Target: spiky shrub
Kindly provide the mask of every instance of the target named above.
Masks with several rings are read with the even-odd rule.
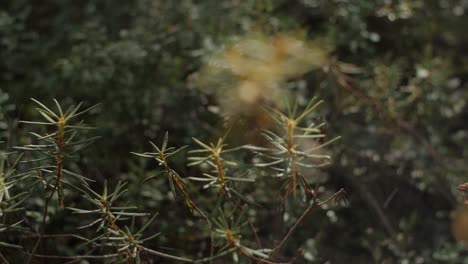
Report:
[[[308,195],[311,198],[315,198],[316,194],[315,189],[311,187],[306,179],[301,172],[301,169],[319,168],[328,165],[331,159],[329,155],[323,154],[322,149],[331,143],[339,139],[339,136],[327,141],[321,140],[327,136],[320,130],[325,126],[325,122],[311,122],[307,123],[306,118],[323,102],[313,98],[308,104],[302,112],[298,113],[298,107],[296,103],[292,107],[288,104],[288,110],[287,114],[280,111],[272,107],[267,108],[276,125],[273,130],[264,130],[262,134],[269,143],[270,147],[245,146],[245,148],[253,150],[263,162],[259,162],[253,165],[258,167],[271,169],[274,176],[285,179],[284,184],[285,196],[292,192],[295,198],[297,195],[297,189],[299,188],[305,201]],[[306,140],[310,147],[304,149]]]
[[[26,152],[29,158],[23,161],[22,173],[15,170],[21,155],[8,167],[0,166],[0,211],[3,221],[0,227],[0,237],[6,237],[6,242],[0,242],[0,246],[18,249],[29,264],[44,259],[74,260],[89,259],[95,261],[133,263],[152,263],[154,257],[172,259],[172,261],[195,263],[211,262],[217,259],[231,257],[235,263],[255,262],[264,263],[279,263],[288,257],[282,253],[285,245],[311,210],[331,201],[343,199],[344,191],[340,190],[324,200],[320,200],[317,186],[312,185],[302,172],[303,168],[321,167],[329,162],[330,157],[322,152],[322,148],[336,140],[324,141],[325,135],[320,131],[324,123],[310,122],[308,118],[321,102],[314,99],[300,112],[297,104],[288,108],[288,113],[284,113],[272,106],[266,106],[265,110],[275,122],[275,126],[262,132],[268,142],[267,146],[250,145],[229,147],[224,136],[212,143],[193,138],[196,148],[188,151],[189,156],[186,165],[196,167],[196,176],[181,175],[172,165],[172,157],[182,152],[188,147],[176,148],[169,146],[169,134],[165,133],[161,148],[150,141],[153,151],[132,154],[154,160],[161,169],[159,173],[145,180],[149,181],[164,174],[167,178],[173,195],[181,201],[195,217],[199,217],[206,223],[203,227],[209,235],[210,247],[205,256],[197,259],[193,257],[171,255],[145,246],[146,241],[157,238],[160,233],[147,233],[148,227],[157,224],[156,213],[138,212],[138,208],[128,204],[125,198],[127,183],[119,181],[111,192],[106,181],[101,192],[89,184],[95,182],[90,178],[68,170],[67,163],[80,149],[94,141],[96,137],[80,137],[80,132],[89,128],[76,118],[96,107],[80,111],[81,103],[64,111],[59,102],[54,100],[57,110],[53,111],[45,105],[33,99],[38,106],[37,111],[46,121],[23,121],[23,123],[44,126],[47,132],[43,134],[31,132],[35,142],[15,149]],[[247,189],[263,179],[256,175],[269,175],[282,180],[284,188],[284,203],[288,202],[289,193],[293,193],[295,199],[298,188],[303,195],[301,200],[305,207],[302,214],[273,248],[264,248],[257,234],[257,225],[263,224],[252,218],[251,211],[263,209],[255,200],[255,191]],[[51,235],[45,233],[50,207],[64,208],[66,203],[64,188],[80,193],[87,204],[81,208],[66,207],[67,211],[83,219],[84,225],[78,226],[76,230],[95,228],[97,234],[88,238],[78,231],[74,234]],[[48,254],[40,249],[46,238],[59,237],[84,242],[74,252],[84,252],[79,255],[60,256]],[[38,229],[23,224],[23,220],[32,221],[23,215],[16,214],[23,203],[28,211],[28,200],[34,197],[43,199],[44,209],[38,213],[43,217]],[[240,165],[233,154],[246,151],[255,153],[250,170]],[[214,202],[209,204],[196,202],[201,198],[191,190],[197,187],[199,182]],[[23,243],[7,235],[7,231],[38,238],[34,244]],[[40,186],[29,193],[23,191],[29,186]],[[311,148],[303,148],[304,139]],[[56,203],[51,202],[56,193],[58,198]],[[289,257],[289,262],[293,262],[295,258]],[[6,263],[4,256],[0,255]]]
[[[12,189],[15,185],[19,185],[22,181],[30,176],[29,172],[23,173],[16,173],[16,167],[21,157],[20,155],[13,164],[7,164],[7,158],[12,153],[2,153],[0,157],[0,218],[3,220],[0,224],[0,235],[9,232],[22,231],[21,223],[24,221],[20,219],[13,223],[8,216],[22,210],[21,204],[27,197],[28,191],[21,191],[12,193]],[[3,241],[0,241],[0,247],[21,248],[20,246]]]

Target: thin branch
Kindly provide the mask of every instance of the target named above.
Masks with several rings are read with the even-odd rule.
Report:
[[[49,203],[53,196],[57,190],[58,187],[57,182],[56,183],[52,190],[51,194],[47,197],[46,198],[45,205],[43,213],[43,217],[40,229],[39,238],[38,238],[32,251],[27,262],[29,264],[31,263],[32,259],[37,255],[33,254],[36,252],[39,245],[43,237],[45,232],[46,220],[48,213],[48,209]],[[44,191],[47,191],[47,187],[46,190]]]
[[[285,262],[287,263],[279,262],[275,262],[265,259],[256,257],[237,246],[236,247],[240,253],[244,255],[252,260],[253,260],[259,263],[270,264],[291,264],[291,262]]]
[[[69,234],[65,233],[67,234],[45,234],[41,237],[46,238],[67,238],[69,237],[74,238],[85,241],[90,241],[89,239],[75,234]],[[32,233],[27,236],[23,236],[26,237],[36,237],[40,234]]]
[[[46,258],[57,259],[77,259],[84,258],[82,259],[89,258],[106,258],[118,256],[118,254],[114,254],[104,255],[102,257],[98,256],[85,255],[79,256],[81,255],[75,256],[62,256],[46,255],[42,255],[34,254],[34,257]],[[193,263],[194,261],[190,259],[175,256],[164,253],[140,246],[139,247],[139,248],[148,253],[154,255],[160,256],[166,258],[172,259],[185,262]],[[90,240],[84,237],[78,235],[72,234],[49,234],[47,235],[43,235],[43,238],[57,238],[70,237],[86,241],[90,241]],[[34,236],[39,236],[36,234],[31,234]]]
[[[65,264],[71,264],[76,263],[82,261],[79,259],[72,259],[74,260],[70,260],[64,263]],[[89,251],[85,254],[88,255],[89,255],[93,253],[96,249],[93,249]]]
[[[217,255],[196,260],[196,261],[193,262],[196,263],[201,263],[210,261],[210,262],[215,259],[219,258],[233,251],[234,250],[236,249],[234,248],[227,250],[222,252]]]
[[[184,262],[192,263],[196,263],[195,262],[194,260],[181,257],[171,255],[157,251],[148,248],[142,247],[144,246],[139,246],[139,248],[150,254],[158,256],[165,258],[176,260]]]
[[[319,206],[323,205],[333,200],[335,200],[340,197],[344,194],[345,194],[345,191],[342,187],[339,191],[335,192],[332,196],[325,200],[321,202],[319,202],[318,201],[317,206]]]
[[[271,256],[276,257],[281,251],[281,250],[296,230],[302,223],[311,210],[338,198],[339,197],[345,192],[344,189],[341,189],[335,193],[327,199],[321,202],[318,202],[320,201],[314,199],[312,203],[309,206],[303,213],[296,222],[289,230],[288,232],[281,241],[274,249],[271,254]]]
[[[87,259],[101,259],[114,258],[119,256],[119,254],[115,254],[99,255],[84,255],[68,256],[50,255],[46,255],[34,254],[34,257],[48,259],[66,259],[70,260]],[[31,253],[26,253],[29,254]]]
[[[6,264],[10,264],[9,263],[4,256],[0,253],[0,260]]]
[[[182,194],[182,195],[187,202],[188,200],[188,206],[190,206],[201,215],[202,218],[206,221],[208,228],[210,236],[210,256],[213,256],[214,252],[214,236],[213,236],[211,223],[208,217],[191,199],[188,191],[186,187],[183,182],[181,182],[176,174],[169,165],[165,154],[161,152],[160,153],[160,157],[163,162],[165,171],[169,176],[170,177],[169,181],[175,181],[175,182]]]
[[[271,256],[276,257],[281,251],[281,250],[292,235],[294,232],[302,222],[312,209],[316,208],[317,204],[318,203],[313,202],[313,203],[309,205],[309,206],[303,213],[296,222],[289,230],[288,232],[283,238],[280,243],[276,246],[271,254]]]

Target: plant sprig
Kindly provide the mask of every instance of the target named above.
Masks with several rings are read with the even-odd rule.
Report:
[[[39,106],[36,109],[45,121],[20,121],[20,123],[53,127],[53,132],[43,134],[43,135],[33,132],[29,133],[34,136],[38,142],[37,144],[30,144],[20,147],[16,147],[16,149],[37,153],[40,155],[38,159],[30,160],[25,162],[47,162],[46,164],[35,167],[31,170],[37,171],[38,175],[38,182],[43,183],[45,194],[45,202],[41,227],[40,234],[27,263],[31,263],[32,260],[44,233],[49,204],[54,195],[57,194],[60,207],[64,209],[64,191],[63,186],[67,185],[79,190],[79,186],[74,185],[71,181],[64,181],[64,175],[68,176],[72,179],[77,179],[82,184],[86,185],[90,180],[86,177],[65,169],[65,164],[66,160],[73,157],[73,154],[90,144],[98,137],[94,137],[86,139],[77,139],[79,130],[91,129],[80,122],[76,123],[75,120],[82,115],[100,106],[96,105],[81,111],[82,102],[75,106],[70,106],[65,112],[57,100],[53,99],[56,108],[55,112],[37,100],[32,98],[30,99]]]
[[[310,122],[304,126],[301,125],[323,101],[312,98],[302,112],[298,112],[298,106],[295,102],[293,106],[287,103],[287,113],[284,113],[273,107],[267,107],[266,110],[274,121],[276,126],[274,130],[264,130],[262,134],[267,141],[269,142],[270,146],[264,147],[249,145],[243,147],[256,153],[261,162],[254,163],[255,166],[262,168],[268,168],[272,170],[274,176],[281,178],[286,178],[285,187],[286,196],[292,192],[295,198],[297,195],[297,190],[299,187],[304,199],[315,195],[307,180],[303,175],[301,169],[320,168],[330,164],[331,156],[322,153],[322,149],[340,138],[339,136],[327,141],[322,141],[326,136],[322,131],[325,123]],[[311,147],[303,149],[304,141],[307,141]]]

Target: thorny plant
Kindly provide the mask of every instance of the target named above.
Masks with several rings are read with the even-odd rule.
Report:
[[[157,213],[147,220],[149,213],[137,213],[136,208],[118,200],[125,200],[126,184],[119,182],[111,193],[105,181],[101,195],[88,185],[91,179],[65,169],[65,161],[70,158],[82,147],[96,139],[77,139],[79,130],[88,129],[82,122],[75,124],[72,120],[95,107],[79,111],[81,104],[64,112],[58,102],[54,100],[58,112],[54,112],[41,103],[33,99],[40,106],[36,109],[45,118],[45,122],[22,121],[26,123],[54,127],[53,131],[42,135],[31,133],[38,143],[16,148],[42,155],[27,161],[31,164],[40,163],[23,174],[14,170],[20,158],[5,170],[2,161],[0,168],[0,212],[4,220],[7,213],[22,210],[19,206],[29,196],[23,192],[17,191],[26,185],[17,184],[25,179],[33,178],[35,183],[40,183],[44,191],[44,209],[42,213],[43,220],[40,231],[34,232],[34,236],[38,237],[33,249],[29,252],[15,244],[0,242],[0,247],[5,246],[21,249],[29,258],[28,263],[34,258],[67,259],[74,261],[82,259],[107,260],[129,263],[152,263],[151,255],[182,262],[197,263],[210,262],[231,253],[234,263],[244,263],[245,257],[249,262],[264,263],[283,263],[282,249],[312,209],[317,208],[331,201],[338,202],[344,198],[344,190],[340,190],[325,200],[319,200],[317,193],[317,186],[311,187],[299,169],[321,167],[328,163],[331,157],[317,151],[336,140],[323,141],[325,136],[322,132],[323,123],[311,123],[305,126],[300,126],[321,102],[313,99],[302,112],[298,112],[298,106],[288,107],[288,114],[284,114],[272,107],[268,107],[268,111],[278,126],[275,130],[265,130],[263,134],[270,143],[270,147],[248,146],[228,148],[224,137],[213,143],[205,143],[198,139],[192,138],[199,148],[189,151],[188,166],[200,166],[197,176],[183,177],[171,167],[170,159],[187,147],[177,148],[168,146],[168,133],[165,134],[161,147],[151,142],[154,152],[132,153],[141,157],[154,159],[162,169],[160,173],[147,179],[163,174],[167,176],[170,188],[175,197],[179,197],[195,216],[199,215],[206,220],[211,238],[211,248],[210,255],[197,260],[168,254],[148,248],[143,245],[146,241],[157,237],[159,233],[145,234],[146,229],[154,223]],[[254,165],[269,174],[285,180],[286,196],[291,192],[295,193],[300,189],[308,206],[273,249],[263,248],[256,232],[255,223],[251,218],[249,206],[261,207],[242,189],[243,185],[253,184],[257,180],[249,170],[245,171],[227,155],[243,149],[253,150],[258,156]],[[74,256],[41,255],[35,254],[42,239],[61,236],[45,234],[45,226],[51,199],[57,193],[59,206],[64,207],[64,186],[82,192],[84,199],[95,207],[88,209],[68,207],[74,214],[92,217],[91,221],[77,229],[95,228],[98,235],[92,239],[75,234],[65,234],[61,237],[74,238],[85,242],[78,250],[87,249],[86,254]],[[194,201],[187,187],[186,179],[204,183],[203,187],[213,189],[216,196],[215,203],[202,210]],[[23,220],[17,221],[11,220],[0,223],[0,233],[13,230],[21,232]],[[312,147],[303,149],[303,139],[313,141]],[[135,228],[136,222],[142,223],[141,228]],[[0,261],[9,262],[0,254]],[[251,241],[250,237],[255,237],[256,243]],[[294,263],[294,257],[286,263]],[[13,196],[10,190],[15,188]],[[266,161],[261,164],[258,159]]]
[[[265,259],[269,259],[268,252],[271,250],[265,249],[253,249],[248,247],[241,243],[242,235],[242,229],[249,224],[249,220],[245,218],[245,211],[242,211],[235,220],[234,217],[237,208],[230,212],[230,216],[227,216],[219,206],[217,209],[217,215],[211,220],[215,225],[215,235],[219,240],[220,248],[218,253],[210,258],[198,260],[198,262],[201,262],[214,259],[219,258],[231,252],[235,263],[239,262],[239,255],[244,256],[252,260],[263,263],[271,263]]]
[[[17,211],[22,209],[17,207],[26,199],[27,192],[23,192],[12,196],[9,191],[14,185],[28,177],[30,173],[22,173],[16,174],[16,167],[22,156],[21,154],[12,165],[6,170],[6,158],[8,155],[8,153],[0,154],[0,213],[0,217],[7,213]]]
[[[183,150],[186,146],[177,149],[173,147],[168,147],[168,132],[166,132],[164,138],[161,148],[157,147],[153,142],[149,142],[157,152],[131,153],[139,156],[153,159],[157,161],[159,166],[163,167],[163,170],[157,174],[146,179],[148,180],[157,176],[162,173],[166,174],[168,178],[170,187],[174,197],[178,197],[177,193],[180,193],[180,196],[190,210],[196,209],[200,214],[203,214],[198,208],[190,197],[189,192],[184,182],[184,180],[176,171],[172,169],[168,161],[169,158]]]
[[[187,206],[192,212],[195,211],[202,217],[206,220],[210,234],[211,240],[211,255],[213,255],[213,235],[211,231],[211,223],[206,213],[201,210],[194,202],[191,198],[188,190],[184,182],[184,179],[173,169],[169,163],[169,159],[174,155],[180,152],[188,146],[186,146],[179,148],[172,147],[168,147],[169,134],[166,131],[162,145],[160,148],[157,145],[150,141],[150,143],[157,152],[131,153],[138,156],[147,158],[151,158],[157,161],[159,166],[163,168],[163,170],[157,174],[146,179],[147,180],[156,177],[160,174],[163,173],[167,175],[170,187],[174,197],[178,197],[177,193],[180,193],[180,196]]]
[[[322,102],[313,97],[302,112],[298,112],[298,106],[296,102],[292,107],[289,103],[286,104],[288,110],[286,114],[272,107],[267,107],[266,111],[269,112],[276,125],[276,130],[264,130],[262,133],[271,146],[267,147],[261,147],[249,145],[244,147],[254,151],[262,162],[258,162],[253,165],[258,167],[271,169],[274,176],[286,179],[285,184],[285,196],[292,192],[295,198],[297,195],[297,189],[299,188],[305,201],[307,197],[312,198],[316,197],[316,190],[309,185],[307,180],[302,173],[301,169],[319,168],[328,165],[331,158],[330,156],[322,153],[321,149],[340,138],[336,137],[330,140],[322,142],[326,135],[322,132],[325,122],[316,123],[312,122],[305,126],[300,125],[305,122],[307,118]],[[309,143],[310,147],[304,150],[304,143]]]
[[[18,156],[14,163],[7,167],[7,157],[12,153],[4,153],[0,155],[0,234],[12,231],[21,231],[22,229],[20,225],[23,221],[23,220],[11,223],[7,223],[7,215],[22,210],[22,204],[28,197],[28,192],[11,193],[10,189],[30,176],[30,172],[22,173],[16,173],[16,167],[22,155]],[[13,244],[2,241],[0,241],[0,249],[3,247],[16,248],[21,249],[20,245]],[[1,258],[1,252],[0,254],[0,260]]]
[[[83,196],[88,201],[94,205],[97,209],[89,210],[74,208],[68,208],[78,214],[85,214],[98,216],[92,222],[79,228],[88,228],[97,225],[97,232],[101,232],[100,235],[86,242],[83,246],[91,243],[100,247],[101,249],[107,247],[113,248],[120,262],[133,263],[141,263],[140,256],[143,253],[149,260],[149,254],[162,256],[182,261],[191,261],[186,259],[169,255],[142,247],[143,243],[159,236],[159,233],[153,234],[147,237],[143,237],[143,233],[154,221],[157,215],[155,214],[139,229],[135,232],[124,223],[129,221],[136,217],[143,217],[149,214],[134,212],[137,207],[129,206],[116,206],[115,203],[128,189],[125,189],[126,183],[118,182],[113,192],[108,193],[107,182],[104,185],[103,193],[99,194],[87,186]]]
[[[93,129],[81,123],[72,123],[76,118],[98,106],[99,105],[80,111],[81,103],[76,106],[72,106],[64,112],[57,100],[54,99],[57,109],[56,113],[35,99],[31,99],[40,106],[37,110],[46,121],[41,122],[33,121],[20,121],[21,123],[48,126],[54,126],[53,132],[41,135],[33,132],[29,133],[34,136],[38,143],[36,144],[31,144],[21,147],[17,147],[17,149],[40,153],[40,157],[34,160],[27,161],[30,162],[47,162],[47,164],[39,166],[35,168],[38,172],[38,179],[44,186],[45,191],[50,192],[47,197],[48,202],[57,193],[60,206],[64,208],[64,194],[63,185],[74,186],[64,179],[62,175],[66,175],[84,182],[90,181],[88,178],[65,169],[65,162],[67,158],[72,158],[74,154],[87,145],[93,142],[97,137],[85,139],[76,139],[79,130]]]
[[[28,161],[35,163],[40,162],[45,163],[31,169],[37,172],[37,182],[41,183],[44,189],[45,201],[42,224],[39,237],[30,255],[28,263],[32,261],[34,254],[38,247],[43,235],[48,213],[49,203],[56,192],[61,209],[64,207],[64,191],[63,186],[76,187],[71,179],[78,179],[80,185],[86,185],[90,179],[66,169],[65,166],[65,161],[70,158],[81,149],[94,141],[96,137],[85,139],[78,139],[78,131],[91,129],[81,122],[76,122],[77,117],[97,107],[97,105],[81,111],[81,103],[75,106],[71,106],[64,112],[58,101],[54,99],[54,102],[57,109],[56,112],[53,111],[39,101],[32,99],[38,106],[36,109],[45,121],[21,121],[21,123],[53,127],[52,132],[46,133],[42,135],[37,133],[31,132],[37,141],[37,144],[31,144],[21,147],[17,147],[17,149],[39,153],[39,158]],[[70,180],[63,179],[65,175],[70,177]]]
[[[116,248],[118,253],[122,254],[123,260],[128,262],[133,258],[137,258],[139,255],[139,244],[148,239],[139,240],[141,233],[140,231],[134,234],[133,235],[125,225],[125,231],[120,227],[118,222],[128,220],[127,217],[137,217],[146,216],[147,214],[143,213],[129,212],[136,207],[125,206],[127,207],[119,207],[114,205],[115,201],[123,194],[127,191],[123,187],[126,185],[119,182],[112,193],[108,193],[107,182],[104,182],[104,189],[102,194],[97,193],[90,188],[86,186],[87,191],[83,195],[85,199],[94,205],[98,209],[88,210],[73,208],[68,208],[77,214],[89,214],[98,216],[91,223],[79,228],[87,228],[98,224],[97,231],[103,233],[90,241],[115,241],[115,243],[105,243],[102,245],[109,245]],[[153,217],[149,222],[149,223],[153,221]],[[141,231],[145,230],[143,227]]]
[[[200,148],[195,150],[190,150],[188,154],[193,154],[187,159],[191,162],[187,165],[192,166],[204,164],[208,165],[210,171],[202,173],[203,177],[188,177],[192,180],[202,182],[206,182],[204,188],[212,187],[213,188],[219,189],[219,194],[222,195],[226,194],[230,198],[236,196],[244,201],[249,202],[247,198],[246,198],[234,188],[230,188],[236,183],[249,182],[254,182],[254,179],[245,177],[248,173],[247,171],[236,176],[231,176],[229,167],[236,167],[237,163],[227,160],[223,157],[226,154],[241,149],[239,148],[224,149],[228,145],[224,143],[224,138],[219,139],[216,144],[210,143],[211,144],[206,144],[196,138],[192,138]]]
[[[189,166],[206,165],[207,172],[202,173],[203,177],[187,177],[191,180],[201,182],[206,182],[203,188],[214,188],[217,192],[217,198],[216,205],[212,214],[213,221],[217,223],[216,213],[221,212],[226,208],[232,208],[237,209],[246,215],[245,204],[257,205],[243,195],[238,186],[243,183],[252,183],[256,179],[245,177],[249,174],[248,172],[238,173],[231,172],[230,168],[236,168],[238,163],[225,159],[226,154],[240,149],[239,147],[227,149],[227,144],[224,143],[224,138],[219,138],[216,144],[212,143],[206,144],[196,138],[192,138],[195,142],[201,148],[189,151],[191,155],[188,159],[190,161]],[[254,225],[247,215],[247,221],[256,240],[258,246],[261,247]],[[225,200],[231,202],[233,206],[229,207]],[[226,252],[220,252],[217,256],[223,255]],[[213,231],[219,233],[218,228]],[[227,231],[229,234],[231,231]],[[213,253],[210,255],[213,257]]]

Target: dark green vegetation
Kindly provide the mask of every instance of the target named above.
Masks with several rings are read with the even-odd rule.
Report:
[[[145,1],[36,1],[16,0],[0,2],[0,131],[3,152],[9,152],[0,187],[8,187],[8,194],[1,188],[0,256],[14,263],[25,263],[37,242],[36,254],[58,256],[111,255],[123,247],[122,259],[130,253],[118,236],[131,233],[145,248],[185,258],[198,259],[210,256],[210,235],[215,237],[214,255],[242,233],[242,244],[253,257],[260,259],[270,252],[249,252],[253,248],[275,248],[309,205],[324,201],[342,188],[346,190],[348,202],[328,203],[310,212],[281,250],[274,252],[272,259],[288,261],[298,254],[297,263],[382,263],[467,263],[466,251],[451,235],[451,212],[459,206],[461,198],[454,187],[467,181],[468,125],[468,63],[467,4],[464,0],[363,1],[313,0],[291,1]],[[281,89],[298,102],[298,116],[314,95],[324,101],[300,125],[328,123],[312,132],[327,135],[304,148],[313,148],[341,136],[317,155],[331,155],[330,165],[319,168],[303,168],[305,183],[298,178],[294,187],[272,177],[271,166],[252,166],[272,161],[257,156],[273,146],[260,133],[263,127],[286,139],[291,123],[273,123],[259,107],[244,108],[228,121],[223,116],[228,93],[216,92],[212,89],[230,89],[219,83],[243,82],[225,75],[221,80],[198,81],[209,58],[237,36],[241,42],[254,31],[268,36],[300,31],[326,56],[318,65],[313,63],[298,76],[282,75]],[[81,127],[80,120],[97,129],[70,128],[78,133],[70,142],[79,141],[57,155],[57,146],[42,146],[38,139],[60,127],[19,123],[19,120],[49,122],[35,109],[39,105],[29,98],[35,98],[59,117],[60,113],[52,99],[56,98],[65,115],[69,106],[84,102],[79,111],[101,104],[70,122]],[[216,197],[225,184],[214,182],[205,190],[206,172],[218,177],[221,171],[197,164],[207,148],[217,148],[218,138],[225,137],[226,148],[248,146],[225,154],[228,170],[236,179],[226,178],[226,197]],[[106,189],[108,194],[129,189],[115,201],[119,207],[136,206],[124,210],[131,219],[115,227],[107,216],[114,211],[91,216],[80,210],[93,210],[100,207]],[[168,147],[187,147],[170,158],[169,167],[153,158],[162,148],[166,130],[169,135]],[[141,250],[141,262],[178,263],[131,244],[129,248]],[[93,242],[80,247],[85,241],[103,235],[115,238],[117,244],[93,250]],[[56,180],[58,170],[69,183],[55,184],[45,192],[43,179]],[[97,226],[79,229],[99,218],[108,227],[96,232]],[[46,259],[37,257],[31,263],[64,263],[63,259]],[[244,223],[248,217],[247,225],[239,229],[225,227],[230,221]],[[55,159],[30,163],[34,159],[44,157],[49,152]],[[238,251],[240,263],[255,260]],[[219,263],[233,263],[232,254],[227,254]],[[95,136],[101,136],[82,150],[77,150]],[[258,246],[250,224],[254,226],[262,247]],[[39,106],[44,114],[58,121],[46,108]],[[12,171],[15,159],[24,151],[24,155]],[[63,156],[63,168],[57,164],[57,156]],[[257,78],[258,74],[250,71],[248,78]],[[87,259],[90,263],[105,261],[101,259]],[[288,115],[287,107],[276,107]],[[42,225],[45,207],[48,216]],[[280,140],[267,132],[272,141]],[[95,181],[89,183],[78,174]],[[61,236],[57,234],[73,234],[81,236]],[[285,191],[290,191],[284,203]],[[214,87],[200,87],[206,83]]]

